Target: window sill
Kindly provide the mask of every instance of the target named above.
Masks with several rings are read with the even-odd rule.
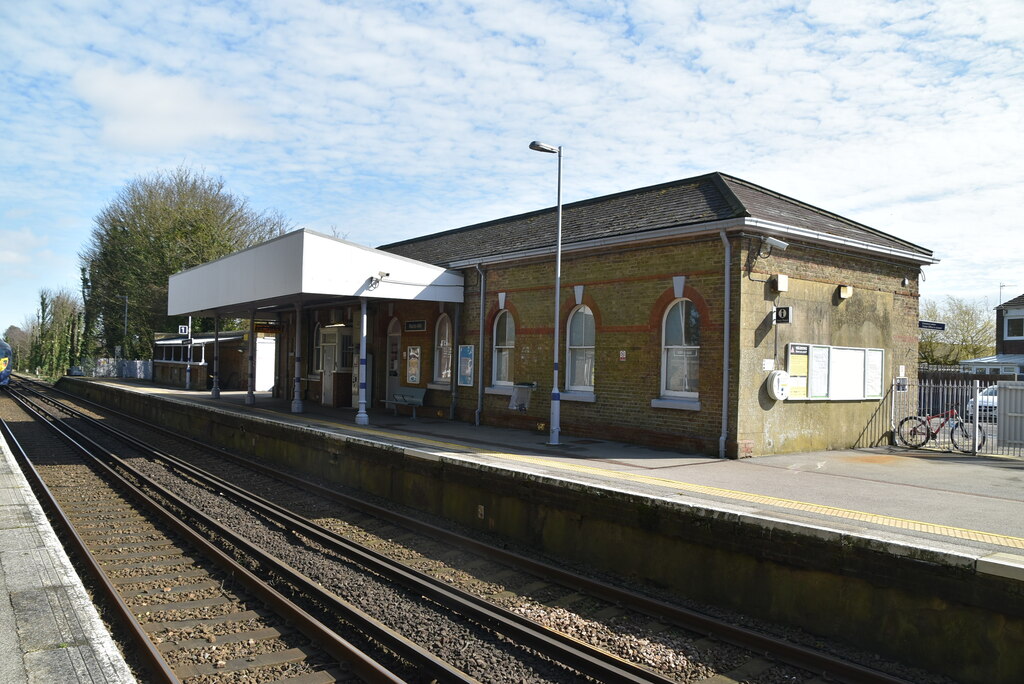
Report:
[[[484,393],[487,394],[509,396],[511,396],[513,388],[511,385],[505,386],[498,385],[500,386],[489,386],[484,388]]]
[[[698,398],[675,398],[661,397],[651,401],[651,408],[660,408],[676,410],[699,411],[701,408],[700,403]]]
[[[427,382],[427,389],[442,391],[446,391],[450,392],[452,388],[450,383],[442,382]]]
[[[596,395],[592,392],[580,391],[565,391],[560,393],[560,401],[566,401],[575,402],[592,403],[596,402]]]

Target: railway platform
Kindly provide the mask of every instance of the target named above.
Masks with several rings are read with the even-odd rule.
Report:
[[[0,600],[0,680],[6,684],[47,683],[119,684],[136,681],[100,619],[92,602],[2,435],[0,435],[0,595],[5,600]]]
[[[244,405],[245,392],[223,392],[218,400],[206,393],[157,387],[145,382],[103,380],[126,389],[314,429],[401,445],[445,456],[584,484],[711,507],[766,523],[791,522],[812,529],[829,530],[874,539],[877,543],[925,548],[981,564],[1024,581],[1024,459],[886,447],[812,452],[729,460],[563,434],[560,446],[547,446],[547,433],[474,425],[442,418],[398,416],[386,410],[370,411],[370,426],[356,426],[354,410],[328,408],[307,402],[303,414],[290,413],[290,402],[259,393],[253,406]]]

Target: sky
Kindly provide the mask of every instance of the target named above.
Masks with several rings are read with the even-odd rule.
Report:
[[[563,146],[563,201],[570,202],[720,170],[931,249],[941,263],[924,268],[923,298],[963,297],[993,306],[1024,293],[1024,3],[1020,0],[812,0],[808,1],[568,0],[393,1],[389,0],[129,0],[1,0],[0,25],[0,332],[33,317],[41,288],[79,290],[79,256],[99,214],[131,179],[184,165],[218,178],[256,210],[275,209],[299,226],[373,246],[555,205],[556,159],[527,149],[531,139]]]

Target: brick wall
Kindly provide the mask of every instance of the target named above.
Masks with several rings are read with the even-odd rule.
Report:
[[[775,401],[769,397],[765,383],[769,372],[763,369],[765,360],[774,361],[776,368],[786,369],[786,344],[793,343],[884,349],[885,355],[882,379],[884,396],[901,365],[906,376],[917,377],[918,313],[917,269],[913,266],[806,247],[794,242],[786,252],[776,252],[767,258],[757,258],[760,240],[747,238],[742,247],[743,264],[739,364],[738,442],[752,455],[841,448],[886,443],[889,426],[885,399],[837,401]],[[793,307],[793,322],[787,325],[771,325],[772,305]],[[779,274],[789,275],[789,291],[777,293],[770,279]],[[843,300],[837,291],[840,285],[853,286],[852,296]]]
[[[560,380],[565,389],[565,324],[576,303],[573,286],[584,286],[582,300],[595,314],[595,387],[592,401],[573,401],[563,392],[561,404],[562,441],[571,444],[573,439],[604,438],[666,447],[678,451],[718,455],[722,422],[722,386],[724,317],[723,246],[718,236],[672,241],[563,255],[560,301]],[[901,364],[909,376],[916,376],[918,299],[916,266],[813,248],[793,242],[788,250],[758,259],[756,238],[732,237],[733,261],[730,268],[732,320],[727,455],[734,457],[853,446],[884,440],[888,424],[881,420],[882,401],[773,402],[765,390],[765,358],[784,368],[787,342],[885,349],[884,387]],[[465,301],[458,316],[458,305],[427,302],[373,302],[370,349],[375,357],[373,376],[375,408],[380,408],[387,379],[387,330],[393,318],[402,326],[399,380],[407,385],[408,347],[421,348],[420,387],[429,387],[433,378],[435,326],[442,311],[460,322],[454,343],[475,346],[475,361],[487,387],[491,385],[492,333],[500,292],[517,328],[512,381],[537,383],[527,412],[510,410],[508,394],[485,392],[481,420],[487,424],[548,432],[552,383],[554,295],[554,259],[544,258],[486,268],[483,345],[479,342],[480,279],[475,269],[464,269]],[[700,312],[699,410],[653,407],[651,401],[660,397],[662,319],[674,299],[673,276],[686,276],[684,294]],[[454,391],[458,420],[474,421],[478,398],[475,375],[473,387],[428,388],[421,415],[448,416]],[[794,322],[787,327],[771,326],[772,304],[794,306]],[[778,272],[789,276],[790,290],[778,296],[767,280]],[[285,359],[293,332],[281,336],[279,359]],[[836,291],[840,284],[854,287],[853,297],[840,300]],[[407,321],[425,321],[425,330],[406,331]]]
[[[595,402],[569,401],[563,392],[561,404],[562,441],[588,437],[623,439],[623,426],[628,426],[629,440],[704,453],[717,452],[721,403],[720,383],[722,308],[717,304],[722,292],[722,247],[719,239],[564,256],[562,265],[560,358],[562,387],[565,380],[565,323],[576,304],[573,286],[584,286],[582,302],[592,309],[595,319]],[[548,431],[553,358],[554,264],[550,261],[515,263],[487,270],[485,301],[485,341],[482,358],[485,384],[490,385],[492,324],[499,311],[498,292],[505,292],[505,303],[517,326],[513,381],[538,383],[527,413],[510,410],[507,395],[485,395],[483,419],[486,423]],[[651,400],[660,396],[661,319],[674,298],[672,277],[686,275],[685,296],[696,303],[701,313],[699,412],[651,408]],[[478,344],[480,281],[475,270],[466,270],[466,306],[463,313],[463,344]],[[470,420],[476,408],[476,388],[460,388],[459,415]]]

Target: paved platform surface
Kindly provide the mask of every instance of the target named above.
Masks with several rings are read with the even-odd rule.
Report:
[[[224,392],[215,400],[206,392],[188,392],[131,381],[116,383],[128,389],[323,430],[368,440],[398,444],[417,450],[612,489],[726,511],[776,524],[789,523],[875,539],[880,542],[933,550],[956,556],[956,563],[997,562],[997,573],[1024,578],[1024,460],[892,447],[802,453],[737,460],[725,460],[563,434],[560,446],[547,446],[548,433],[480,426],[429,416],[434,410],[421,409],[417,420],[382,410],[370,412],[370,426],[355,425],[355,410],[327,408],[307,401],[301,414],[290,413],[290,403],[259,392],[254,405],[245,406],[245,392]]]
[[[136,681],[119,653],[54,532],[2,436],[0,436],[0,598],[0,666],[0,682],[7,684],[124,683]]]

